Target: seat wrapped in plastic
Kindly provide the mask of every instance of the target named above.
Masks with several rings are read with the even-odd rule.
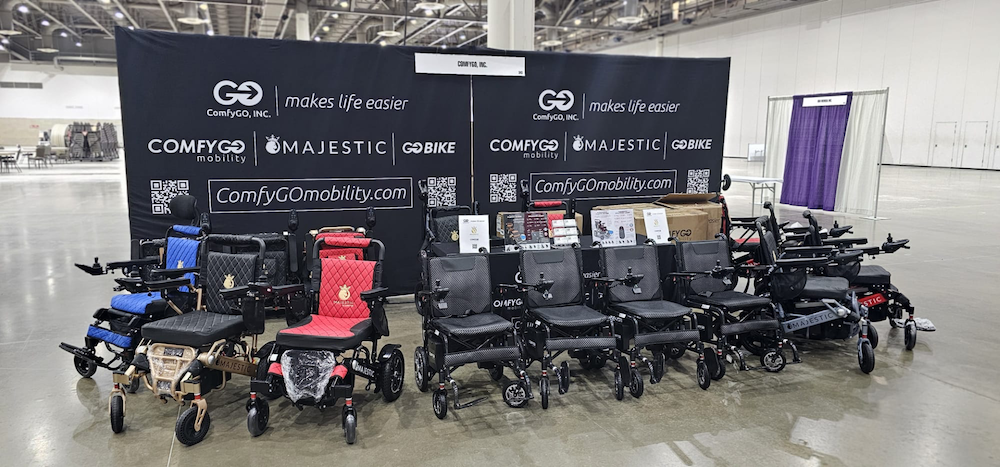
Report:
[[[282,353],[280,360],[286,395],[294,403],[305,400],[314,403],[318,402],[326,392],[326,388],[337,365],[336,357],[333,352],[317,350],[288,350]]]

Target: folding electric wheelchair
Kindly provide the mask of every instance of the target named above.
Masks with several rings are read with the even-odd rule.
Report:
[[[208,235],[203,239],[200,251],[202,268],[196,279],[198,305],[196,310],[147,324],[142,327],[142,340],[130,365],[123,371],[115,371],[114,386],[110,396],[111,428],[116,434],[124,430],[125,395],[121,387],[129,385],[136,379],[143,379],[155,396],[163,400],[173,399],[181,403],[191,400],[191,406],[180,415],[175,426],[176,437],[182,444],[192,445],[204,440],[210,426],[210,418],[204,396],[213,390],[223,388],[233,373],[251,376],[256,374],[257,367],[253,358],[256,347],[256,335],[264,331],[264,302],[276,296],[286,296],[302,291],[302,285],[272,286],[261,280],[267,275],[262,266],[265,250],[265,241],[250,236],[230,235]],[[190,285],[189,279],[180,276],[192,270],[161,271],[176,278],[163,281],[162,287],[179,287]],[[236,253],[232,250],[245,250],[248,245],[257,245],[255,253]],[[246,336],[253,336],[252,343],[247,345]]]
[[[193,304],[184,293],[169,294],[157,285],[156,277],[149,272],[154,268],[175,269],[197,267],[199,240],[206,232],[201,226],[179,224],[169,228],[164,239],[140,241],[133,260],[108,263],[102,267],[97,258],[91,266],[76,264],[78,268],[92,275],[102,275],[121,269],[123,277],[114,279],[118,285],[114,290],[130,292],[111,297],[110,307],[98,309],[94,314],[95,322],[88,327],[83,348],[61,342],[60,348],[74,355],[74,367],[82,377],[88,378],[94,375],[98,367],[114,370],[125,368],[131,361],[139,342],[140,328],[144,324],[189,310]],[[171,200],[171,211],[175,217],[195,223],[199,220],[195,197],[180,195]],[[107,361],[96,353],[101,342],[114,356]],[[139,381],[135,380],[126,390],[133,394],[139,387]],[[186,288],[181,287],[179,292],[187,292]]]
[[[460,215],[467,215],[478,214],[478,204],[471,206],[457,205],[451,206],[433,205],[432,201],[429,196],[430,191],[429,180],[420,180],[418,183],[419,197],[422,201],[424,214],[423,219],[424,241],[420,250],[429,251],[431,245],[438,242],[447,243],[459,242],[459,232],[458,219]]]
[[[384,305],[388,291],[381,283],[384,245],[376,239],[329,236],[316,240],[313,249],[312,287],[310,292],[312,313],[299,322],[278,332],[275,341],[264,345],[261,352],[262,358],[250,387],[251,391],[248,403],[248,429],[253,436],[258,436],[266,430],[269,419],[269,399],[284,395],[297,407],[311,405],[322,409],[335,405],[339,398],[345,399],[342,415],[343,431],[349,445],[356,441],[357,412],[352,401],[356,375],[369,380],[368,388],[373,384],[387,402],[395,401],[402,392],[405,364],[398,344],[386,344],[376,356],[378,339],[389,334]],[[338,256],[320,258],[320,249],[325,246],[336,248],[360,248],[364,250],[364,259],[342,259]]]
[[[825,268],[821,271],[824,275],[842,277],[849,281],[854,292],[858,294],[858,301],[868,308],[870,321],[876,322],[888,320],[892,328],[904,327],[904,345],[907,350],[912,350],[916,343],[918,330],[914,317],[914,308],[907,297],[901,293],[891,282],[891,273],[879,265],[862,265],[859,257],[857,261]],[[823,238],[819,233],[821,229],[817,221],[807,209],[802,215],[809,221],[810,230],[803,240],[803,244],[810,246],[826,245],[849,251],[858,250],[871,257],[884,253],[893,253],[901,249],[909,249],[909,239],[894,240],[890,233],[881,247],[863,247],[867,242],[867,238]],[[874,349],[878,344],[878,336],[876,328],[870,327],[868,336]],[[904,321],[904,312],[907,316]]]
[[[592,282],[595,288],[591,294],[591,299],[606,313],[616,318],[616,333],[619,337],[619,350],[629,355],[629,391],[633,397],[640,397],[643,392],[643,382],[636,366],[637,360],[645,364],[650,372],[650,384],[657,384],[665,373],[665,360],[668,353],[679,356],[675,349],[696,351],[698,355],[696,370],[697,382],[702,389],[708,389],[711,383],[711,367],[706,360],[717,366],[714,352],[705,349],[701,341],[697,320],[691,308],[664,300],[656,247],[648,244],[644,245],[606,248],[600,250],[601,277]],[[652,351],[652,361],[641,354],[644,348]]]
[[[800,361],[796,347],[785,338],[770,298],[735,291],[737,280],[736,270],[733,266],[729,239],[722,234],[718,234],[716,240],[683,242],[677,242],[676,255],[679,279],[677,288],[678,302],[703,310],[700,317],[706,328],[705,339],[714,338],[716,358],[708,358],[712,379],[719,380],[725,375],[726,361],[731,359],[738,370],[749,370],[754,369],[747,364],[743,353],[739,350],[741,338],[752,334],[758,336],[765,345],[759,353],[761,368],[771,372],[780,372],[787,364],[783,348],[787,345],[792,349],[794,363]]]
[[[845,339],[858,335],[857,350],[859,367],[866,374],[874,370],[875,360],[872,343],[869,339],[868,309],[859,303],[846,278],[815,275],[809,272],[833,265],[843,265],[860,257],[860,252],[839,252],[832,247],[789,247],[779,250],[773,232],[767,230],[767,217],[762,217],[755,222],[760,240],[760,256],[762,263],[752,268],[754,284],[756,294],[770,297],[785,334],[792,333],[809,338]],[[758,354],[768,347],[776,347],[773,338],[763,333],[752,332],[740,339],[741,345]]]
[[[432,397],[434,414],[440,419],[446,418],[448,407],[447,383],[451,385],[454,395],[454,406],[456,410],[474,405],[486,399],[480,398],[464,404],[459,402],[459,385],[452,377],[452,372],[465,364],[477,363],[480,368],[486,368],[494,382],[503,379],[504,368],[511,368],[516,378],[503,386],[503,399],[510,407],[523,408],[531,397],[530,385],[527,374],[521,360],[521,338],[513,323],[493,313],[492,290],[488,255],[475,254],[446,257],[423,257],[423,271],[430,285],[418,294],[419,311],[422,316],[422,345],[416,348],[414,356],[415,382],[420,392],[426,392],[434,375],[439,375],[439,383]]]
[[[601,368],[609,357],[616,361],[615,378],[615,396],[620,401],[624,396],[624,388],[632,385],[631,363],[618,349],[611,318],[585,305],[585,290],[580,251],[578,247],[545,250],[520,250],[520,272],[523,288],[526,292],[526,309],[522,318],[526,367],[536,360],[541,363],[542,373],[538,388],[543,409],[548,407],[550,369],[556,376],[560,395],[569,390],[570,372],[566,360],[557,368],[552,361],[567,350],[572,358],[577,358],[583,368]]]

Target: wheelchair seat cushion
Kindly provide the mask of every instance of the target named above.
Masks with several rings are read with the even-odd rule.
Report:
[[[885,285],[890,284],[891,275],[887,270],[880,266],[876,265],[862,265],[858,274],[853,283],[864,285]]]
[[[724,308],[730,311],[739,310],[745,310],[763,307],[770,304],[770,298],[762,297],[735,291],[722,291],[704,295],[692,295],[688,297],[690,301],[701,304],[705,304]]]
[[[276,339],[277,345],[300,349],[327,350],[338,351],[356,348],[361,343],[365,340],[370,339],[373,329],[371,320],[363,317],[341,318],[319,315],[311,315],[298,323],[278,332]]]
[[[799,296],[800,298],[813,299],[831,299],[840,300],[846,298],[849,288],[849,283],[847,279],[836,277],[815,276],[809,275],[805,285]]]
[[[622,312],[650,320],[661,319],[671,319],[681,317],[691,313],[691,308],[671,302],[660,300],[649,300],[647,301],[636,301],[611,304],[611,309],[618,312]]]
[[[608,317],[601,313],[583,305],[564,305],[566,306],[532,308],[531,312],[547,323],[557,326],[564,327],[586,327],[598,325],[607,322]]]
[[[166,300],[163,299],[158,291],[153,293],[120,294],[112,297],[110,304],[113,309],[134,314],[143,315],[149,315],[161,313],[166,310],[168,306]]]
[[[210,344],[221,339],[240,336],[245,330],[242,316],[200,311],[195,311],[149,323],[141,328],[142,337],[157,343],[163,343],[199,347]]]
[[[478,313],[463,317],[452,317],[435,319],[433,323],[437,328],[449,334],[457,336],[485,336],[514,331],[514,325],[509,321],[497,315],[490,313]]]

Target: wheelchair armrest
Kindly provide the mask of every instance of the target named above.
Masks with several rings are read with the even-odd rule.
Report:
[[[829,263],[829,257],[811,257],[809,258],[783,258],[776,260],[775,266],[782,267],[808,267],[819,266]]]
[[[278,286],[272,286],[270,289],[273,294],[279,296],[286,296],[297,293],[305,293],[305,288],[304,284],[288,284],[290,285]]]
[[[249,285],[240,286],[226,289],[221,289],[219,292],[220,296],[225,300],[233,300],[245,297],[249,294],[251,289]]]
[[[858,260],[865,252],[861,250],[848,250],[846,251],[840,251],[830,257],[830,261],[837,264],[845,264],[854,261]]]
[[[902,240],[887,242],[883,243],[882,247],[882,251],[889,253],[893,253],[900,249],[907,249],[911,248],[907,245],[909,241],[907,238]]]
[[[810,228],[809,226],[794,227],[785,226],[781,227],[784,232],[798,234],[804,234],[809,232]]]
[[[834,227],[829,229],[829,236],[836,238],[841,236],[847,233],[851,233],[852,225],[846,225],[848,226]]]
[[[799,247],[785,247],[782,254],[809,255],[828,255],[832,254],[837,250],[832,246],[803,246]]]
[[[115,282],[123,289],[129,291],[130,293],[134,293],[142,291],[146,291],[147,287],[142,278],[136,277],[126,277],[122,278],[114,278]]]
[[[863,245],[867,244],[868,240],[867,238],[829,238],[821,240],[824,245],[840,246],[857,245]]]
[[[106,273],[105,269],[100,266],[100,264],[95,262],[93,265],[86,265],[78,263],[74,263],[76,267],[89,274],[95,276],[102,275]]]
[[[180,277],[186,274],[199,272],[201,268],[195,267],[185,267],[187,268],[163,269],[155,269],[151,271],[151,275],[172,278]]]
[[[139,267],[159,264],[159,258],[143,258],[145,259],[130,260],[126,261],[110,262],[107,265],[107,269],[111,270],[114,269],[130,269],[134,267]]]
[[[361,292],[360,296],[363,301],[370,302],[384,298],[388,295],[389,289],[385,287],[377,287],[375,288]]]
[[[149,281],[144,283],[147,288],[151,291],[160,291],[170,289],[175,289],[184,286],[190,286],[192,285],[189,279],[181,277],[177,278],[155,281]]]

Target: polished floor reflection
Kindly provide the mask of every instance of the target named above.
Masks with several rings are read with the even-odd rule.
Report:
[[[536,402],[521,410],[509,409],[485,372],[467,369],[457,372],[467,395],[489,395],[485,404],[450,413],[443,422],[433,416],[430,393],[418,393],[409,374],[402,398],[390,405],[370,393],[359,393],[358,444],[344,444],[338,411],[297,410],[284,400],[271,405],[271,429],[252,440],[246,429],[246,380],[235,376],[226,390],[208,396],[212,417],[211,432],[202,444],[186,448],[174,440],[173,427],[180,406],[156,402],[145,389],[128,399],[127,432],[113,436],[108,419],[109,372],[102,370],[92,379],[80,379],[59,342],[81,343],[92,313],[112,296],[111,279],[90,277],[72,267],[74,263],[127,257],[128,226],[122,163],[75,164],[0,176],[0,369],[2,465],[144,466],[177,465],[516,465],[996,465],[1000,456],[1000,368],[991,360],[1000,348],[1000,317],[997,313],[1000,246],[994,239],[1000,227],[1000,172],[885,167],[879,214],[890,219],[877,222],[820,214],[822,223],[852,223],[858,236],[910,238],[912,248],[874,260],[893,272],[893,281],[939,330],[921,334],[913,352],[903,350],[903,334],[881,322],[876,369],[869,377],[858,370],[853,342],[801,342],[804,362],[777,374],[731,371],[707,391],[697,389],[691,355],[670,364],[661,384],[647,386],[642,399],[614,400],[611,370],[581,371],[576,364],[569,394],[555,396],[546,412]],[[408,298],[395,298],[390,309],[391,341],[403,344],[408,366],[419,337],[419,318]],[[736,186],[726,194],[734,215],[750,215],[749,188]],[[727,158],[726,169],[732,174],[758,174],[761,167]],[[782,208],[778,215],[793,220],[801,210]],[[264,337],[271,337],[281,325],[273,321]]]

